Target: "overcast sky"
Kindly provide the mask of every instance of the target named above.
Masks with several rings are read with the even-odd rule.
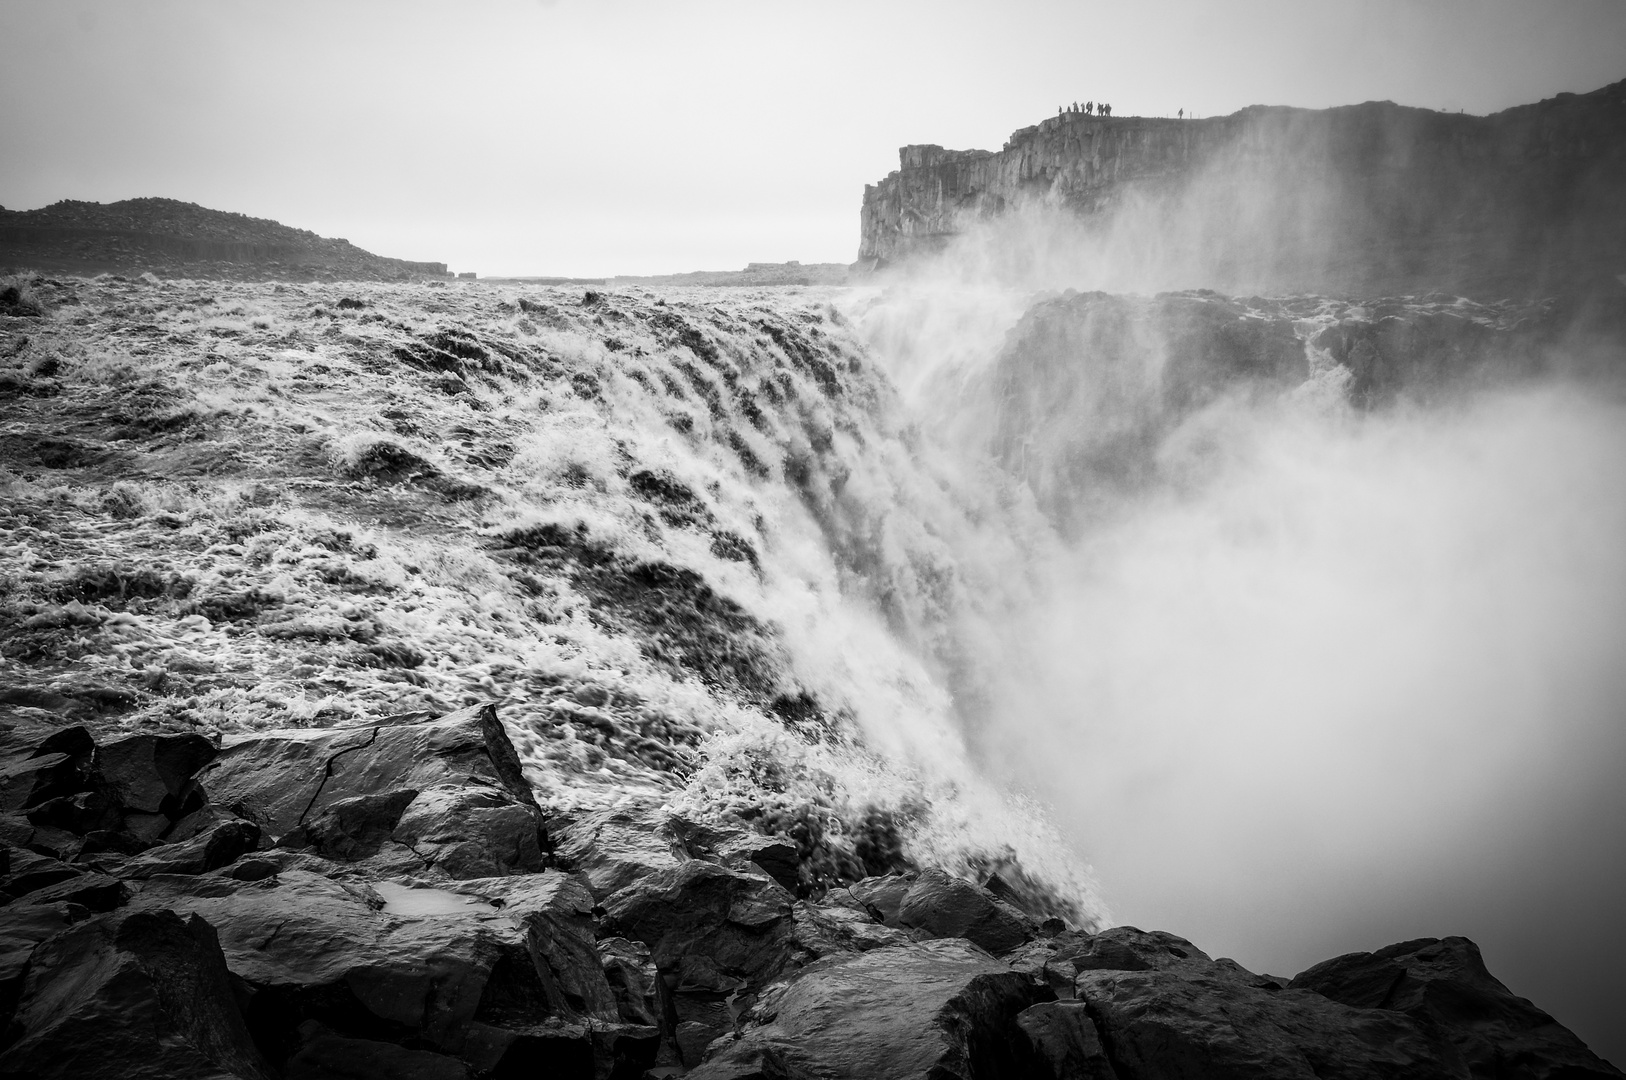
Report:
[[[856,256],[861,189],[896,167],[896,147],[911,142],[997,149],[1008,135],[1075,99],[1110,100],[1116,114],[1223,113],[1254,103],[1320,107],[1374,99],[1481,113],[1626,78],[1626,3],[1468,0],[1026,2],[738,3],[707,0],[496,0],[453,3],[0,0],[0,206],[28,210],[65,198],[104,201],[158,195],[279,220],[395,257],[440,261],[481,273],[592,275],[739,268],[749,261],[850,261]]]

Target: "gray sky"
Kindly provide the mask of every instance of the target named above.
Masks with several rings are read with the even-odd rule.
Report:
[[[1567,91],[1584,92],[1626,76],[1626,3],[1483,0],[1292,0],[1081,2],[736,3],[713,0],[512,0],[255,4],[209,0],[0,0],[0,205],[28,210],[66,197],[99,201],[159,195],[280,220],[396,257],[444,261],[483,273],[610,274],[736,268],[751,260],[851,261],[856,255],[861,187],[896,167],[896,147],[911,142],[997,149],[1007,136],[1074,99],[1111,100],[1117,114],[1224,113],[1255,102],[1318,107],[1375,99],[1483,113]]]

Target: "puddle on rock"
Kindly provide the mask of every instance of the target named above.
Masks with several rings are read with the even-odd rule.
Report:
[[[495,912],[495,907],[480,898],[433,888],[416,888],[392,882],[376,882],[371,887],[385,900],[384,913],[400,917],[426,917]]]

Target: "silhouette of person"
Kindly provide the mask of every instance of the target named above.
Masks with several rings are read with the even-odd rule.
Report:
[[[1094,105],[1093,101],[1085,103],[1084,111],[1086,115],[1090,115],[1093,113]]]
[[[1110,117],[1112,113],[1112,106],[1109,104],[1103,106],[1104,110],[1104,115]]]
[[[1178,118],[1183,119],[1184,117],[1184,112],[1183,108],[1179,109],[1177,114]]]

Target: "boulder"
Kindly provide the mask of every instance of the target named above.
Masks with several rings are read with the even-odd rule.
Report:
[[[839,904],[815,904],[799,900],[793,908],[795,944],[815,959],[841,952],[860,951],[909,943],[913,939],[906,932],[889,927],[877,921],[867,912]]]
[[[551,823],[550,832],[555,844],[554,855],[560,864],[582,874],[599,901],[653,873],[674,869],[691,857],[667,827],[665,814],[653,808],[619,808],[561,817]]]
[[[711,1042],[731,1030],[738,1001],[776,978],[796,958],[791,894],[761,871],[743,872],[694,858],[673,869],[653,873],[606,899],[599,932],[645,943],[660,974],[674,1023],[673,1035],[684,1064],[696,1065]]]
[[[227,865],[255,849],[260,837],[260,828],[249,821],[228,818],[217,822],[207,829],[182,842],[158,845],[126,860],[115,871],[121,878],[140,879],[163,874],[203,874]]]
[[[0,1056],[0,1075],[152,1078],[162,1080],[232,1076],[248,1080],[270,1080],[272,1074],[251,1040],[235,1000],[214,928],[202,919],[164,911],[127,911],[86,919],[34,948],[26,984],[13,1026],[18,1037]]]
[[[653,961],[648,945],[619,937],[610,937],[597,942],[597,949],[602,969],[616,1003],[618,1013],[622,1021],[632,1024],[660,1026],[663,1014],[660,998],[661,986],[659,972]]]
[[[6,873],[0,877],[0,894],[13,898],[26,896],[44,887],[82,876],[82,869],[24,848],[7,848],[6,853]]]
[[[260,733],[231,742],[199,777],[212,802],[259,824],[272,837],[279,840],[304,828],[291,842],[306,843],[314,827],[321,843],[338,854],[366,851],[405,792],[420,793],[438,785],[481,788],[523,810],[535,843],[540,848],[541,811],[521,771],[518,757],[492,705],[471,707],[436,719],[336,729],[296,729]]]
[[[71,755],[60,753],[46,753],[35,756],[19,756],[0,761],[0,811],[7,812],[26,810],[52,799],[73,794],[81,789],[84,783],[84,773],[80,764]]]
[[[499,1028],[477,1022],[471,1025],[462,1058],[482,1075],[497,1078],[547,1077],[562,1080],[610,1080],[642,1076],[655,1061],[661,1035],[657,1028],[623,1024],[571,1023],[550,1019],[539,1023]]]
[[[280,842],[283,846],[310,849],[323,858],[346,862],[357,861],[376,855],[391,838],[396,826],[407,806],[419,796],[411,788],[360,795],[335,801],[314,818],[283,836]]]
[[[5,908],[0,918],[0,1031],[4,1031],[23,991],[24,981],[33,952],[40,943],[69,927],[72,923],[76,912],[72,905],[63,902],[48,904],[14,904]]]
[[[1316,965],[1292,979],[1291,988],[1311,991],[1350,1007],[1398,1012],[1441,1032],[1459,1053],[1474,1077],[1584,1080],[1622,1077],[1622,1073],[1592,1053],[1576,1036],[1530,1002],[1516,996],[1488,972],[1476,944],[1463,937],[1406,941],[1371,953],[1350,953]]]
[[[78,875],[33,891],[26,897],[30,903],[39,904],[69,903],[96,912],[109,912],[124,904],[130,896],[130,890],[124,883],[106,873],[92,872]]]
[[[475,1064],[482,1054],[506,1061],[511,1049],[518,1061],[536,1047],[536,1025],[544,1021],[579,1033],[618,1031],[631,1042],[587,1038],[589,1058],[630,1054],[648,1038],[625,1025],[594,940],[592,896],[581,879],[555,871],[457,882],[457,891],[384,881],[338,880],[310,870],[322,861],[298,852],[276,852],[274,873],[243,880],[227,875],[153,877],[141,882],[136,906],[194,913],[219,924],[226,963],[253,993],[245,1012],[249,1026],[274,1063],[288,1070],[328,1068],[356,1048],[331,1039],[383,1041]],[[486,1050],[469,1050],[466,1044],[477,1030]],[[308,1021],[321,1023],[324,1033],[302,1028]]]
[[[548,863],[534,802],[522,802],[503,789],[484,784],[465,783],[460,785],[441,785],[423,790],[407,805],[392,832],[392,838],[437,871],[453,879],[481,878],[496,875],[533,873],[543,870]]]
[[[697,822],[671,814],[664,822],[665,829],[688,857],[714,861],[736,869],[746,869],[754,865],[792,893],[797,889],[800,861],[796,844],[784,837],[767,835],[748,829],[722,824]]]
[[[36,825],[56,828],[81,835],[94,831],[117,830],[122,826],[121,808],[111,793],[104,790],[93,790],[55,797],[39,803],[27,811],[27,820]]]
[[[1017,948],[1037,933],[1034,920],[975,884],[933,868],[921,872],[898,903],[897,920],[902,927],[922,930],[935,937],[962,937],[997,955]]]
[[[764,993],[748,1015],[745,1030],[738,1040],[719,1047],[705,1063],[688,1075],[695,1080],[743,1080],[748,1077],[864,1077],[868,1080],[942,1080],[1031,1075],[1036,1063],[1029,1043],[1016,1025],[1016,1016],[1048,995],[1027,978],[963,939],[945,939],[883,948],[821,960]]]
[[[139,734],[105,742],[96,748],[93,768],[101,781],[123,807],[147,813],[162,813],[173,818],[182,816],[191,778],[216,755],[216,746],[203,736],[188,734]]]
[[[283,1073],[285,1080],[468,1080],[468,1067],[456,1058],[420,1049],[412,1049],[386,1042],[340,1036],[316,1021],[307,1021],[298,1028],[300,1046],[288,1061]]]
[[[904,899],[918,875],[911,872],[902,874],[896,873],[866,878],[850,886],[846,891],[860,909],[866,911],[877,921],[894,928],[900,928],[899,912]],[[836,895],[837,890],[832,890],[831,896]]]
[[[1216,1080],[1381,1080],[1464,1078],[1468,1075],[1456,1051],[1431,1030],[1398,1013],[1348,1007],[1306,990],[1282,990],[1274,980],[1255,975],[1229,960],[1213,960],[1176,936],[1119,927],[1076,943],[1083,965],[1073,991],[1086,1008],[1119,1078],[1199,1076]]]
[[[549,872],[532,876],[495,878],[462,883],[462,889],[488,900],[523,929],[528,950],[543,989],[549,1013],[568,1021],[584,1019],[615,1023],[621,1019],[617,999],[608,982],[595,940],[593,896],[580,876]]]
[[[694,859],[672,869],[653,873],[606,899],[600,931],[648,944],[654,962],[664,972],[677,972],[686,958],[703,956],[720,971],[757,987],[777,976],[789,957],[792,941],[791,894],[764,873],[747,873]]]
[[[416,1037],[455,1053],[463,1024],[473,1018],[489,976],[504,947],[523,947],[514,923],[491,906],[431,889],[401,891],[426,895],[393,913],[381,894],[363,883],[343,883],[297,868],[249,883],[228,877],[155,877],[143,883],[135,905],[199,915],[218,926],[228,968],[256,991],[247,1010],[248,1023],[276,1059],[297,1050],[292,1034],[305,1019],[318,1019],[344,1034],[384,1033]]]
[[[1016,1023],[1031,1044],[1036,1058],[1052,1080],[1120,1080],[1084,1003],[1073,1000],[1045,1002],[1031,1006],[1017,1016]]]

